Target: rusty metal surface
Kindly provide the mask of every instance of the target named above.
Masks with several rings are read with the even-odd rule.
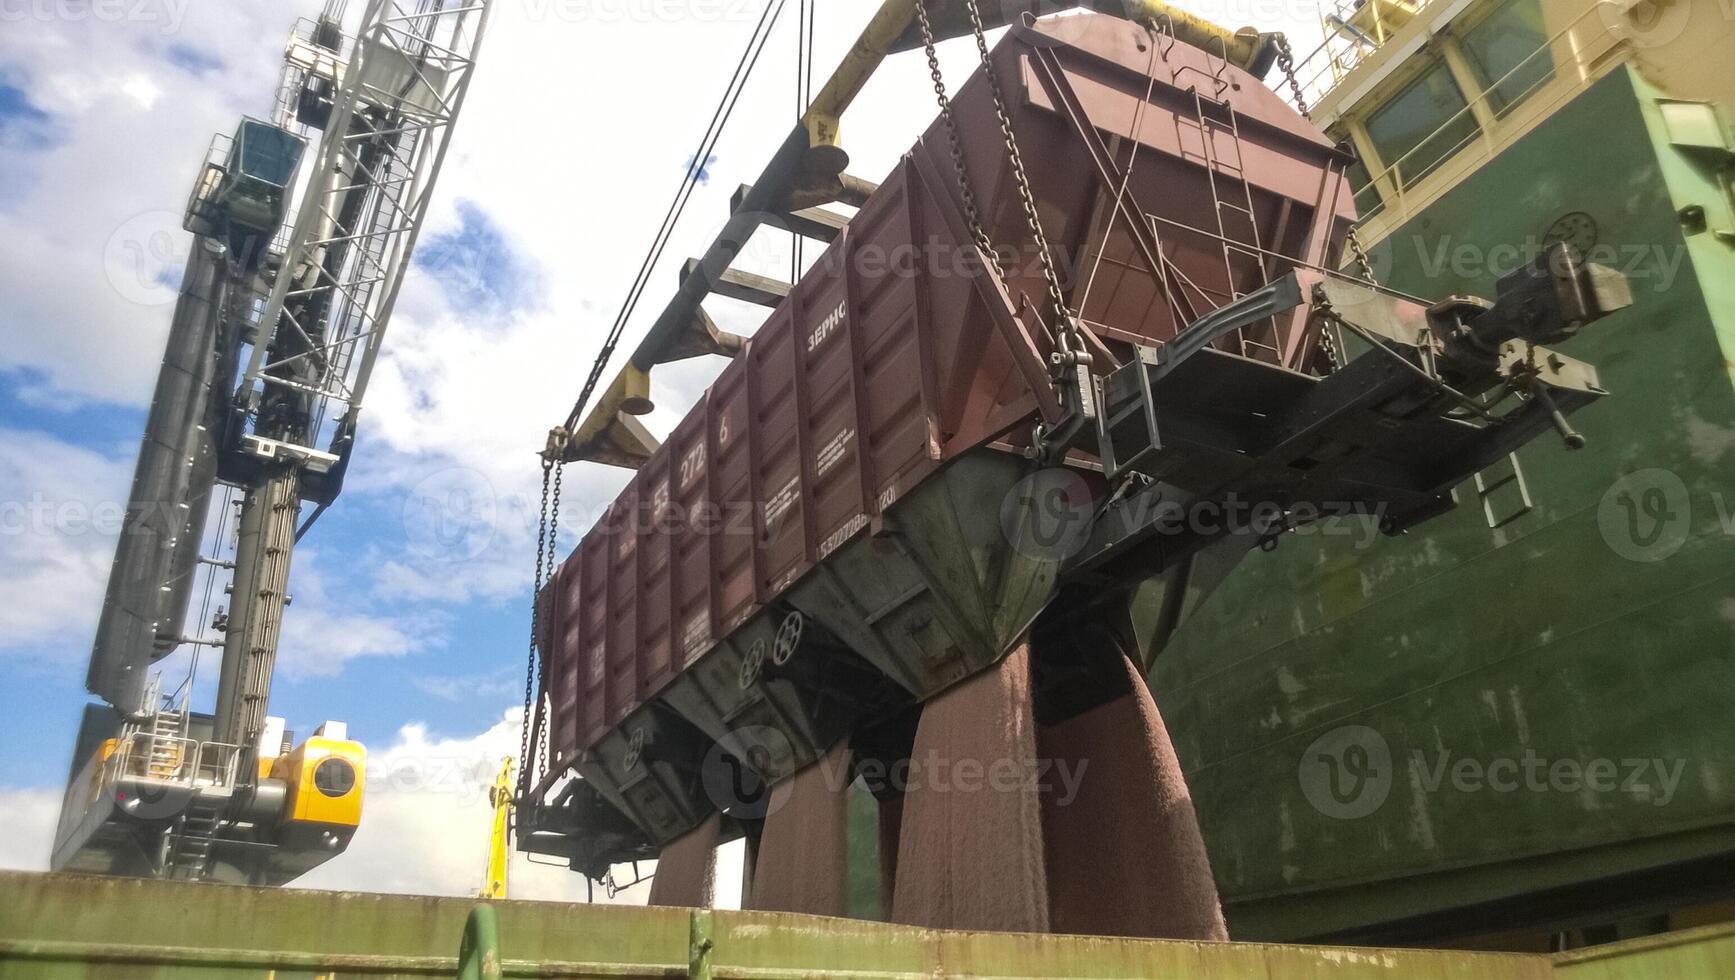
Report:
[[[1166,727],[1138,668],[1124,656],[1115,657],[1126,679],[1123,695],[1071,718],[1038,728],[1037,747],[1050,770],[1076,773],[1075,793],[1067,797],[1053,792],[1043,795],[1044,859],[1053,927],[1056,932],[1226,941],[1229,937],[1198,819]]]
[[[1033,710],[1028,647],[1020,647],[990,671],[983,672],[924,705],[911,754],[932,777],[911,777],[903,797],[891,920],[907,924],[1022,932],[1048,932],[1051,926],[1042,834],[1041,802],[1037,780],[1019,779],[1007,787],[969,786],[945,776],[967,768],[982,776],[1008,766],[1018,775],[1037,772],[1036,724]]]
[[[849,759],[846,747],[839,745],[818,762],[773,789],[758,846],[749,903],[754,910],[794,912],[817,915],[846,916],[850,913],[848,848],[850,799],[847,778]]]

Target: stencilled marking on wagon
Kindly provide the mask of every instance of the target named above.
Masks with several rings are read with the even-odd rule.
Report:
[[[696,649],[707,643],[709,639],[709,618],[707,613],[701,612],[690,619],[683,630],[682,639],[683,655],[690,658]]]
[[[847,315],[847,301],[841,301],[809,334],[807,344],[807,352],[811,354],[836,333],[839,327],[845,322]]]
[[[604,654],[604,647],[603,643],[596,643],[588,653],[587,662],[589,683],[593,686],[601,682],[604,674],[605,659]]]
[[[706,460],[704,443],[700,442],[694,446],[685,454],[680,465],[679,484],[682,490],[686,489],[694,479],[703,474]]]
[[[883,513],[898,500],[898,489],[895,484],[882,490],[875,501],[878,512]]]
[[[764,505],[764,522],[768,536],[781,519],[795,504],[799,482],[797,477],[791,477],[788,482],[773,495]]]
[[[855,437],[855,430],[851,427],[846,426],[830,439],[818,452],[815,462],[816,476],[822,476],[845,458],[850,441]]]
[[[819,555],[822,560],[845,543],[868,523],[868,516],[857,514],[822,541],[819,550]]]

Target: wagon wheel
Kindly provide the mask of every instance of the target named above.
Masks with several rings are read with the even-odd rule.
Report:
[[[775,665],[780,666],[787,664],[794,655],[802,637],[804,626],[804,616],[798,611],[793,611],[786,616],[778,629],[772,654],[772,660]]]
[[[742,660],[739,672],[739,684],[742,689],[748,689],[756,683],[762,670],[766,654],[766,646],[764,638],[756,639]]]
[[[641,759],[645,741],[645,730],[641,728],[635,728],[630,736],[626,754],[623,759],[623,768],[629,772],[636,769]]]

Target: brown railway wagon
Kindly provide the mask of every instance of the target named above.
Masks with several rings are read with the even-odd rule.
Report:
[[[694,825],[707,808],[697,768],[712,746],[774,780],[810,762],[866,712],[924,699],[1000,658],[1052,596],[1059,561],[1051,552],[1019,546],[1037,516],[1021,509],[1015,488],[1038,466],[1020,452],[1035,426],[1062,415],[1048,372],[1054,336],[1042,317],[1044,288],[982,72],[975,73],[954,99],[969,182],[1009,276],[986,274],[963,213],[945,131],[936,121],[557,570],[545,599],[549,744],[556,770],[574,769],[660,843]],[[1126,362],[1132,344],[1167,341],[1195,318],[1298,267],[1323,263],[1351,216],[1342,155],[1255,78],[1196,49],[1114,18],[1086,16],[1013,29],[992,55],[1072,308],[1080,310],[1103,363]],[[1253,325],[1218,342],[1227,353],[1303,369],[1315,351],[1300,315]],[[1095,480],[1089,460],[1073,457],[1082,477]]]

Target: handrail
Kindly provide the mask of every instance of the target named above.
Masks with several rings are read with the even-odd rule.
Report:
[[[222,788],[236,786],[241,747],[235,744],[202,741],[190,738],[164,736],[141,730],[122,736],[118,741],[114,752],[105,763],[104,783],[111,783],[121,778],[144,778],[192,786],[207,778],[210,786]],[[172,771],[168,776],[151,774],[149,749],[140,754],[137,747],[146,743],[157,745],[166,744],[179,748]]]
[[[1320,3],[1320,25],[1323,35],[1319,44],[1295,65],[1295,70],[1299,84],[1310,101],[1316,100],[1330,91],[1361,64],[1366,56],[1378,50],[1392,39],[1380,14],[1381,6],[1403,11],[1412,19],[1421,15],[1435,0],[1418,0],[1412,3],[1395,0],[1371,0],[1364,4],[1337,0]],[[1355,23],[1362,10],[1367,10],[1373,32],[1369,33]]]
[[[1380,202],[1357,220],[1360,227],[1378,218],[1382,223],[1406,221],[1425,202],[1436,196],[1432,189],[1418,194],[1415,187],[1443,168],[1456,167],[1461,172],[1466,165],[1490,160],[1517,133],[1587,88],[1597,78],[1591,71],[1606,50],[1603,45],[1589,44],[1574,37],[1597,10],[1594,3],[1574,17],[1500,77],[1466,94],[1465,105],[1420,139],[1404,155],[1393,161],[1380,160],[1381,169],[1369,172],[1369,184],[1379,196]],[[1496,118],[1496,127],[1490,131],[1476,115],[1477,105],[1486,105],[1491,95],[1533,64],[1540,55],[1550,58],[1551,74],[1519,94]],[[1403,179],[1403,172],[1433,140],[1468,116],[1476,123],[1476,132],[1445,153],[1425,176]],[[1465,154],[1473,145],[1481,147],[1478,155]]]
[[[1512,103],[1513,108],[1499,120],[1502,130],[1522,125],[1523,121],[1545,117],[1547,112],[1588,87],[1592,79],[1587,70],[1595,57],[1583,45],[1563,44],[1596,10],[1594,4],[1575,17],[1498,79],[1467,95],[1465,107],[1449,117],[1400,158],[1386,165],[1376,174],[1370,173],[1370,180],[1380,193],[1383,205],[1363,217],[1362,221],[1391,210],[1394,203],[1400,216],[1408,216],[1407,192],[1400,168],[1438,135],[1467,115],[1474,119],[1474,107],[1532,63],[1535,58],[1546,53],[1551,59],[1552,76],[1533,85]],[[1457,156],[1460,167],[1469,157],[1458,157],[1472,143],[1480,145],[1484,152],[1477,160],[1491,159],[1500,144],[1492,133],[1477,121],[1477,137],[1467,139],[1440,159],[1439,165],[1444,165]],[[1529,98],[1556,84],[1560,87],[1553,98],[1542,102],[1530,102]],[[1562,83],[1562,68],[1575,69],[1572,81]],[[1563,46],[1570,55],[1564,59],[1553,57],[1556,46]],[[1525,106],[1521,116],[1515,109],[1520,105]],[[1388,187],[1394,200],[1386,200]]]

